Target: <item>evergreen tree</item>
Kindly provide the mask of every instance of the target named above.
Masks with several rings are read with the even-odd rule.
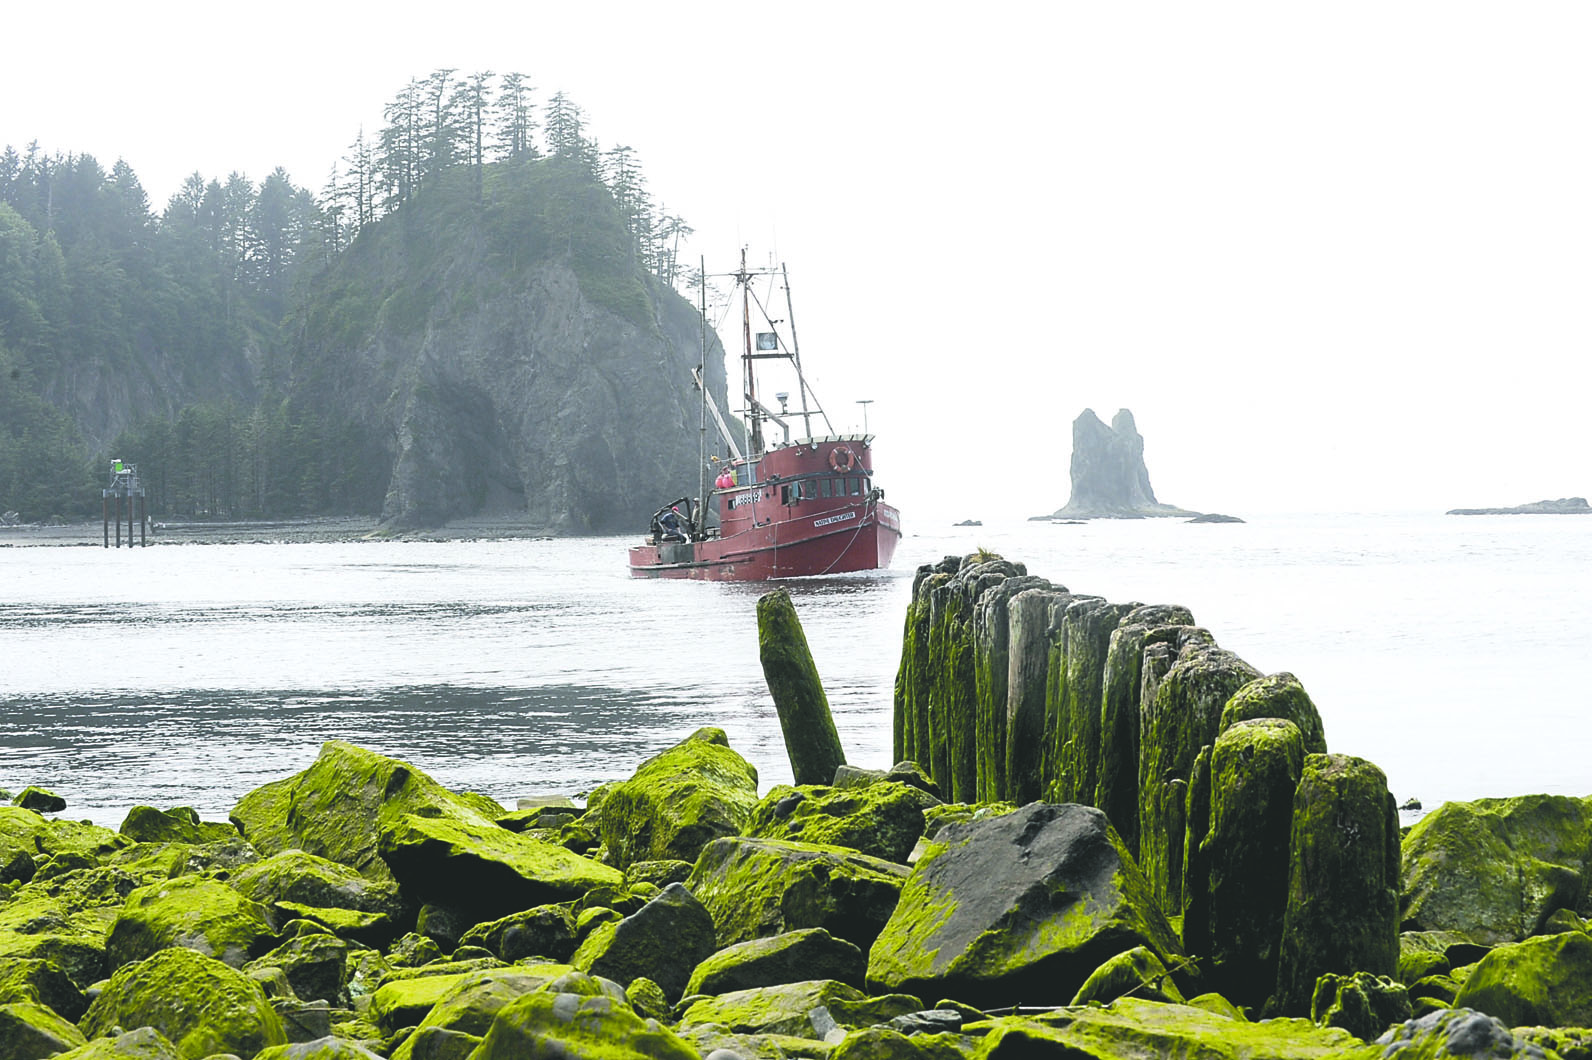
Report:
[[[502,77],[496,99],[493,105],[495,144],[498,150],[498,159],[515,162],[537,156],[533,138],[536,125],[532,113],[531,97],[533,90],[526,75],[510,72]]]

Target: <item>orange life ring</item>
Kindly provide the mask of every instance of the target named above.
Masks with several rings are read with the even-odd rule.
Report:
[[[829,455],[829,463],[833,471],[844,473],[852,471],[856,463],[855,453],[848,447],[843,444],[832,449]]]

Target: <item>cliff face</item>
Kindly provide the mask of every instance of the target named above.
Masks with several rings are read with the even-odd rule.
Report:
[[[581,179],[544,161],[489,197],[488,204],[437,216],[406,207],[346,254],[304,320],[293,363],[293,395],[362,427],[385,457],[371,472],[387,480],[382,521],[396,528],[434,526],[459,516],[524,513],[532,525],[553,534],[609,533],[640,529],[658,504],[697,491],[700,399],[690,378],[699,358],[698,314],[687,301],[629,260],[627,236],[612,205],[592,201]],[[714,340],[706,358],[709,390],[723,407],[725,387],[722,351]],[[585,196],[583,232],[568,232],[574,195]]]
[[[1144,441],[1129,410],[1119,410],[1108,427],[1091,409],[1086,409],[1074,420],[1072,453],[1070,466],[1071,492],[1068,503],[1053,514],[1051,518],[1082,518],[1191,515],[1195,513],[1157,502],[1144,461]]]

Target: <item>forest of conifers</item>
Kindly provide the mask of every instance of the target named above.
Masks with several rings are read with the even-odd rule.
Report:
[[[0,516],[28,522],[96,516],[108,461],[113,455],[142,465],[156,518],[243,518],[378,512],[385,483],[368,475],[372,439],[321,410],[313,396],[294,392],[285,374],[289,350],[317,288],[355,241],[410,203],[440,212],[518,179],[591,183],[602,191],[600,209],[623,220],[633,262],[671,284],[686,282],[676,261],[686,225],[654,204],[631,148],[602,149],[586,135],[581,109],[560,92],[536,107],[526,76],[440,70],[409,83],[384,109],[384,125],[373,138],[360,134],[318,194],[295,184],[280,167],[257,183],[238,172],[220,180],[193,173],[158,213],[125,161],[106,168],[90,154],[46,154],[35,144],[0,152]],[[570,217],[571,255],[583,225]],[[590,195],[568,194],[563,202],[595,202]]]

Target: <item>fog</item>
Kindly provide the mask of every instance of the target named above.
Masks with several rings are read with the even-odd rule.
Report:
[[[441,68],[527,73],[542,100],[561,89],[580,105],[599,144],[634,148],[655,199],[696,229],[685,257],[724,272],[740,254],[789,264],[805,365],[838,428],[859,429],[866,405],[880,480],[908,520],[1015,518],[1050,511],[1067,501],[1071,421],[1082,409],[1134,411],[1159,500],[1218,512],[1442,510],[1592,493],[1585,425],[1592,200],[1590,9],[1578,4],[980,4],[941,9],[909,4],[689,5],[305,4],[81,3],[68,18],[39,6],[7,11],[7,59],[0,66],[0,143],[128,160],[159,210],[187,174],[265,176],[278,165],[313,191],[408,80]]]

